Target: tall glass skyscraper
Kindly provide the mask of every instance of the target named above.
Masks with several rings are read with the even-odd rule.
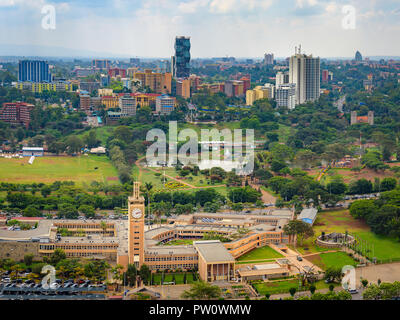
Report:
[[[36,60],[20,60],[19,63],[19,74],[18,81],[45,82],[52,82],[52,76],[49,70],[49,65],[46,61]]]
[[[176,37],[175,42],[175,55],[172,60],[173,64],[173,76],[177,78],[186,78],[190,76],[190,58],[191,60],[190,51],[191,46],[190,41],[190,37]]]

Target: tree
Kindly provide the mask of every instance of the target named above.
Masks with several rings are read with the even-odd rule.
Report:
[[[74,154],[80,152],[82,147],[83,147],[83,143],[81,139],[78,137],[74,135],[72,135],[68,137],[66,141],[66,144],[68,148],[68,154]]]
[[[316,289],[315,285],[311,285],[309,288],[311,295],[313,295],[315,293]]]
[[[377,191],[388,191],[392,190],[396,188],[397,182],[395,178],[388,177],[383,179],[380,185],[380,190]]]
[[[290,295],[293,297],[294,297],[294,296],[297,291],[297,289],[293,287],[292,286],[289,290]]]
[[[55,250],[50,257],[50,260],[53,265],[55,265],[59,263],[62,260],[66,259],[66,255],[64,251],[63,250],[58,248],[59,249],[55,249]]]
[[[100,142],[101,141],[97,139],[96,132],[95,130],[90,130],[88,134],[84,136],[84,141],[88,148],[94,148],[99,146]]]
[[[293,220],[284,226],[284,232],[288,235],[292,235],[292,236],[296,235],[300,240],[300,244],[302,247],[303,239],[306,237],[312,236],[314,233],[312,228],[311,225],[301,220]]]
[[[151,276],[151,272],[149,268],[146,264],[143,264],[140,269],[139,272],[139,274],[144,284],[148,285]]]
[[[23,214],[24,217],[41,217],[42,215],[41,211],[36,208],[36,206],[32,205],[30,205],[24,209]]]
[[[127,270],[125,275],[124,275],[127,281],[130,286],[134,286],[136,284],[137,270],[135,265],[133,264],[128,264]]]
[[[94,210],[93,206],[87,205],[81,205],[78,209],[79,212],[85,215],[86,218],[94,218],[95,216],[95,208]]]
[[[355,200],[350,206],[350,213],[354,218],[361,219],[366,219],[371,215],[375,213],[378,209],[378,208],[375,204],[375,200]]]
[[[334,285],[332,284],[330,285],[329,286],[329,291],[332,292],[333,292],[334,288]]]
[[[340,282],[342,278],[343,275],[342,274],[341,268],[330,267],[329,266],[325,272],[324,278],[328,281],[330,282],[335,281]]]
[[[368,280],[366,279],[362,279],[361,281],[361,285],[362,284],[364,288],[366,288],[368,284]]]
[[[34,255],[32,254],[28,254],[24,256],[24,261],[25,265],[29,266],[32,265],[34,257]]]
[[[212,285],[208,283],[203,281],[199,281],[199,282],[192,284],[191,288],[182,294],[182,298],[186,299],[197,300],[203,300],[216,299],[220,297],[221,295],[221,290],[218,286]]]

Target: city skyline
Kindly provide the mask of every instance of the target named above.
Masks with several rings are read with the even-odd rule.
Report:
[[[17,55],[30,55],[30,47],[40,55],[48,51],[50,56],[78,56],[79,51],[84,56],[94,55],[99,56],[132,57],[169,57],[174,53],[173,42],[175,36],[191,36],[193,58],[200,58],[230,56],[241,57],[263,57],[264,53],[271,52],[277,57],[291,56],[294,52],[294,47],[301,43],[306,53],[321,57],[354,57],[354,53],[358,50],[365,56],[400,56],[400,43],[390,40],[396,37],[400,30],[399,16],[400,8],[396,1],[356,1],[294,0],[283,1],[269,0],[191,0],[187,1],[177,0],[126,1],[122,0],[108,1],[87,1],[80,3],[74,0],[53,2],[56,10],[56,30],[44,30],[41,25],[44,15],[40,10],[48,3],[44,0],[0,0],[0,12],[5,13],[1,25],[0,42],[4,48],[0,55],[13,55],[16,47],[20,49]],[[352,30],[345,30],[342,25],[343,16],[342,9],[344,5],[353,5],[356,10],[356,28]],[[11,22],[20,20],[24,20],[17,24]]]

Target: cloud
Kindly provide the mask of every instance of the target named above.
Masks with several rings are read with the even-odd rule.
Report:
[[[179,11],[183,13],[195,13],[199,8],[207,6],[209,2],[209,0],[192,0],[194,1],[183,2],[179,3],[178,8]]]
[[[210,11],[214,13],[227,13],[234,10],[235,9],[236,1],[234,0],[212,0],[210,4]]]

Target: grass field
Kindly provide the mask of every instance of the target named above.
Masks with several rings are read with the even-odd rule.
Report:
[[[184,273],[164,273],[164,283],[167,282],[172,282],[175,275],[175,284],[184,284]],[[156,273],[152,275],[154,285],[161,285],[162,273]],[[189,284],[195,282],[193,278],[193,274],[189,272],[187,273],[186,274],[186,283]]]
[[[272,295],[277,294],[289,293],[290,288],[296,288],[299,292],[299,279],[291,279],[289,280],[276,281],[257,283],[252,284],[256,289],[259,294],[263,296],[268,293]],[[329,284],[327,284],[323,281],[318,281],[314,284],[317,290],[329,288]],[[300,291],[307,291],[309,287],[305,287],[300,289]],[[334,284],[335,286],[338,284]]]
[[[332,210],[319,213],[313,228],[315,233],[313,237],[305,240],[302,247],[298,245],[296,249],[302,254],[311,253],[317,253],[329,250],[315,245],[315,238],[320,235],[323,230],[326,233],[338,232],[343,233],[347,231],[365,241],[374,248],[374,256],[379,260],[396,259],[400,259],[400,243],[395,239],[390,237],[380,236],[373,233],[365,222],[361,220],[355,219],[350,215],[348,210]]]
[[[322,253],[307,257],[306,259],[310,261],[322,269],[325,270],[331,267],[337,268],[341,268],[346,265],[352,265],[356,267],[357,263],[354,259],[349,256],[344,252],[329,252],[327,253]]]
[[[168,242],[162,245],[167,246],[184,245],[192,245],[194,240],[188,239],[177,239]]]
[[[29,158],[17,159],[10,159],[0,158],[0,181],[15,183],[52,183],[56,181],[73,181],[77,183],[89,183],[92,181],[100,181],[98,182],[108,181],[110,184],[115,183],[119,183],[117,171],[106,156],[82,156],[78,157],[37,157],[32,165],[28,165]]]
[[[258,261],[274,259],[283,257],[283,255],[282,255],[270,247],[268,246],[264,246],[266,247],[257,248],[253,250],[238,258],[237,260],[241,262],[246,261],[254,261],[252,260]]]

